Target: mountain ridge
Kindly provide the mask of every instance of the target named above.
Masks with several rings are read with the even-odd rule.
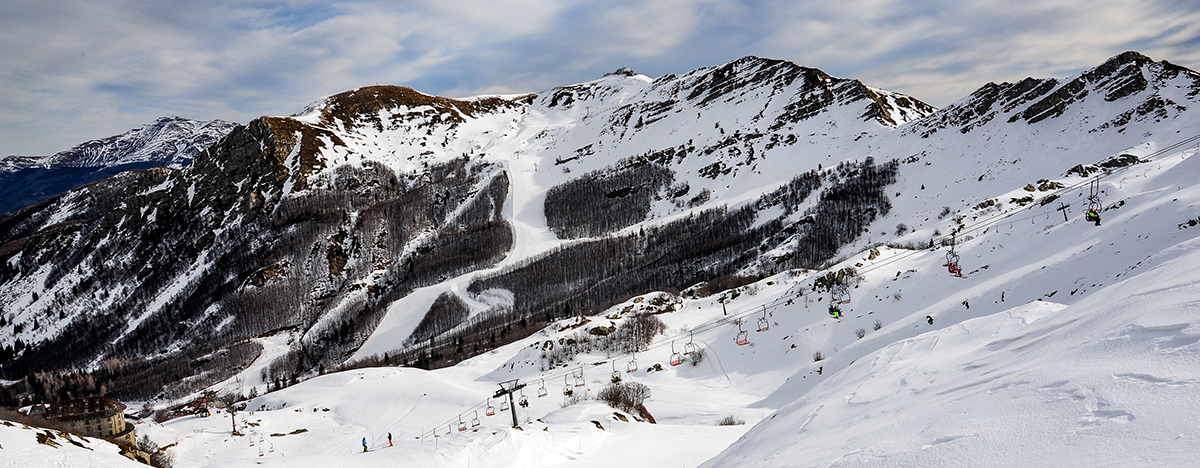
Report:
[[[765,275],[796,268],[815,268],[882,240],[929,234],[940,207],[976,205],[951,184],[978,176],[989,199],[1011,189],[1014,178],[1096,162],[1080,153],[1024,165],[991,161],[991,172],[922,165],[923,151],[941,154],[983,145],[990,136],[1012,131],[1009,147],[1024,148],[1010,122],[972,114],[961,119],[943,118],[966,104],[938,111],[912,98],[781,61],[750,57],[680,75],[658,77],[622,73],[533,95],[456,100],[434,97],[403,87],[364,87],[323,98],[292,117],[264,117],[239,127],[184,168],[137,172],[77,191],[16,217],[0,218],[0,284],[5,284],[0,338],[20,345],[3,369],[9,376],[63,364],[103,369],[126,393],[152,397],[131,384],[143,378],[174,396],[221,379],[259,354],[249,338],[282,331],[295,334],[295,346],[266,374],[293,379],[358,358],[397,350],[433,307],[410,293],[419,289],[461,295],[470,310],[434,335],[444,365],[537,330],[540,324],[604,307],[650,289],[682,289],[720,275]],[[552,189],[580,183],[572,199],[588,206],[608,206],[625,218],[577,236],[553,232],[548,208]],[[521,283],[548,265],[575,271],[560,276],[542,305],[526,307],[534,294]],[[1077,125],[1076,104],[1093,102],[1083,95],[1050,117],[1024,120],[1033,133]],[[1085,149],[1121,152],[1135,139],[1119,124],[1094,131],[1102,136]],[[1130,95],[1151,103],[1160,88],[1147,87],[1096,106],[1111,116],[1128,111]],[[908,200],[916,179],[961,201]],[[976,96],[964,100],[997,115],[1028,111]],[[613,252],[660,252],[639,263],[620,264]],[[164,369],[205,376],[179,386]],[[1177,127],[1191,118],[1184,108],[1163,117]],[[973,128],[946,133],[950,120]],[[223,348],[228,360],[202,359]],[[1035,81],[1019,97],[1042,88]],[[569,261],[545,263],[555,254]],[[901,222],[906,230],[878,224]]]

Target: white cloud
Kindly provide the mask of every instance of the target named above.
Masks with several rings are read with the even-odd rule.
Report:
[[[649,74],[681,73],[748,55],[782,58],[944,105],[991,81],[1012,81],[1028,76],[1062,76],[1094,65],[1123,50],[1135,50],[1193,68],[1200,65],[1200,4],[1165,0],[935,1],[918,3],[889,0],[794,1],[788,0],[649,0],[645,1],[525,0],[498,2],[487,0],[329,3],[313,0],[230,2],[40,1],[10,0],[0,4],[0,133],[0,154],[49,154],[88,139],[112,135],[167,114],[246,121],[262,114],[288,114],[324,95],[375,83],[406,84],[431,93],[461,96],[485,92],[526,92],[589,79],[624,65]]]

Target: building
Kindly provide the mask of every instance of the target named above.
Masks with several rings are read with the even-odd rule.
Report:
[[[136,434],[133,425],[127,424],[124,418],[125,405],[114,399],[104,396],[93,396],[91,397],[60,401],[50,404],[46,411],[46,417],[60,422],[68,426],[72,431],[85,436],[109,439],[132,447],[136,446]]]

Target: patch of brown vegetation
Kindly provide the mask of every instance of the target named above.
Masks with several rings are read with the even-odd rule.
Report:
[[[510,100],[497,97],[489,97],[472,100],[458,100],[424,94],[407,87],[383,85],[365,87],[330,96],[322,113],[321,120],[322,125],[337,125],[337,121],[350,128],[355,122],[366,122],[374,124],[378,130],[383,130],[383,123],[379,119],[379,110],[391,108],[429,106],[435,109],[441,120],[455,126],[464,121],[464,116],[470,117],[528,105],[536,95],[531,94],[522,96]]]
[[[250,275],[247,279],[245,284],[252,285],[256,287],[262,287],[274,278],[285,276],[288,268],[291,265],[286,261],[280,261],[280,262],[261,268]]]
[[[326,146],[325,139],[335,145],[345,146],[345,142],[333,132],[287,117],[261,117],[260,121],[271,131],[273,146],[268,153],[277,164],[277,180],[285,180],[289,175],[290,168],[286,165],[288,156],[296,145],[299,134],[298,172],[295,176],[295,190],[306,189],[308,176],[323,165],[323,161],[318,160],[317,155]]]

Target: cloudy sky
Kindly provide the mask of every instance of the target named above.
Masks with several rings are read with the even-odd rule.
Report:
[[[832,1],[782,0],[520,0],[240,1],[4,0],[0,5],[0,154],[51,154],[87,140],[117,134],[164,115],[245,122],[259,115],[289,115],[324,95],[374,83],[400,84],[443,96],[539,91],[562,84],[585,81],[625,65],[651,76],[684,72],[750,55],[785,59],[839,76],[857,78],[873,86],[909,94],[936,106],[947,105],[987,82],[1074,74],[1127,49],[1200,70],[1200,3],[1195,0],[846,0]]]

